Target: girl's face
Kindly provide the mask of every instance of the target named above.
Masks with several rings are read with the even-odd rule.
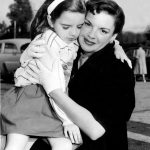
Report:
[[[82,27],[79,38],[79,42],[82,48],[85,52],[92,52],[92,53],[100,50],[104,47],[116,37],[116,34],[113,34],[115,28],[114,24],[115,20],[115,18],[107,13],[108,12],[103,11],[98,14],[93,15],[92,13],[88,13],[85,20],[85,24]]]
[[[54,30],[61,39],[68,44],[72,42],[78,38],[80,31],[81,28],[84,23],[85,15],[86,14],[78,13],[79,12],[64,11],[61,15],[55,22],[50,24],[51,27],[55,29]]]

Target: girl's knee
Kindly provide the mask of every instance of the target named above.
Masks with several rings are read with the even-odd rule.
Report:
[[[4,150],[4,148],[6,144],[6,136],[4,136],[0,135],[0,150]]]
[[[70,140],[66,141],[62,144],[62,147],[60,144],[60,149],[58,150],[72,150],[73,148],[73,146]]]
[[[52,150],[72,150],[73,148],[73,146],[70,140],[66,138],[52,138],[48,141],[50,141],[50,144],[52,148]]]
[[[25,135],[12,133],[7,135],[7,140],[5,150],[24,150],[25,147],[28,141],[29,137]]]

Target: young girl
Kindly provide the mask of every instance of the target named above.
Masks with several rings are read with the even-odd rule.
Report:
[[[32,45],[33,42],[39,39],[43,39],[47,44],[46,46],[48,49],[47,53],[40,60],[47,68],[51,70],[53,66],[53,61],[59,61],[58,71],[62,88],[64,92],[65,92],[71,69],[72,62],[75,58],[78,47],[77,39],[84,21],[86,11],[85,6],[82,0],[46,0],[37,13],[31,27],[31,36],[33,40],[29,46],[24,52],[21,57],[20,61],[22,66],[16,70],[15,77],[15,86],[6,93],[2,102],[2,133],[7,136],[7,142],[5,150],[19,150],[24,149],[28,141],[29,137],[48,137],[49,141],[51,145],[53,150],[72,150],[72,143],[80,144],[82,140],[79,129],[66,115],[54,102],[50,97],[50,104],[49,99],[42,86],[38,84],[32,83],[27,80],[28,63],[36,60],[28,55],[28,50]],[[53,87],[51,90],[55,89],[55,81]],[[103,129],[102,132],[103,135]]]

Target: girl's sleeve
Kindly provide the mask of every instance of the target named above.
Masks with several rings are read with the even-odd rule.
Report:
[[[28,65],[29,61],[25,63],[27,63],[27,65],[23,67],[24,66],[19,67],[16,71],[14,75],[15,82],[15,86],[20,87],[26,86],[27,85],[40,83],[38,81],[34,81],[34,82],[27,79],[30,79],[30,76],[27,74],[28,68],[29,70]],[[31,61],[35,61],[34,58],[33,60],[29,60]]]
[[[49,98],[51,104],[55,111],[57,115],[61,120],[62,121],[64,126],[69,124],[73,124],[73,123],[62,109],[61,110],[59,106],[58,108],[58,105],[54,102],[52,98]]]
[[[33,57],[31,56],[30,55],[30,49],[32,49],[32,45],[31,45],[34,41],[38,41],[37,40],[42,38],[42,34],[40,34],[36,36],[31,42],[28,46],[23,52],[20,58],[20,62],[21,66],[17,69],[14,75],[15,79],[15,86],[19,86],[18,87],[29,85],[32,84],[36,84],[38,83],[34,83],[28,80],[30,78],[28,74],[26,73],[28,69],[28,67],[27,67],[29,62],[31,61],[35,61]],[[46,58],[42,58],[40,59],[44,59]]]
[[[15,86],[21,87],[22,86],[30,85],[32,83],[28,80],[27,80],[29,75],[26,73],[27,67],[29,61],[33,59],[28,55],[27,50],[29,48],[26,48],[24,52],[22,54],[20,58],[20,62],[21,66],[17,69],[14,75],[15,81]]]
[[[66,92],[65,79],[65,78],[62,66],[60,60],[58,60],[54,62],[57,62],[57,65],[54,66],[57,67],[53,73],[55,77],[59,78],[55,80],[56,79],[53,79],[50,86],[51,86],[50,88],[50,92],[51,91],[55,90],[55,88],[56,83],[55,82],[59,80],[60,83],[58,84],[60,85],[62,90],[65,92]],[[66,125],[74,123],[68,118],[68,117],[65,112],[61,109],[60,108],[53,100],[51,97],[49,99],[51,104],[55,111],[57,115],[63,123],[63,125]]]

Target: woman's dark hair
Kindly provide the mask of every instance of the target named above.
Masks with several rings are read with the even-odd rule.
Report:
[[[125,16],[123,11],[121,7],[115,2],[111,0],[90,0],[87,2],[86,9],[87,7],[87,12],[91,12],[93,14],[98,13],[98,14],[103,11],[104,11],[111,15],[115,18],[115,22],[114,27],[115,25],[114,35],[115,33],[119,33],[121,32],[125,22]]]
[[[36,14],[32,22],[30,31],[31,33],[31,39],[32,39],[37,35],[43,32],[47,28],[51,28],[49,24],[48,25],[47,16],[48,15],[47,10],[48,6],[54,1],[52,0],[46,0],[43,4],[39,9]],[[85,14],[86,13],[86,9],[85,4],[83,0],[65,0],[63,1],[54,9],[50,15],[51,17],[52,22],[55,22],[61,15],[64,11],[77,12]]]

